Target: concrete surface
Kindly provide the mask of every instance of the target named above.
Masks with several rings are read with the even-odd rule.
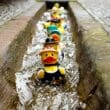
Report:
[[[17,94],[15,88],[15,74],[20,68],[22,64],[22,60],[25,52],[27,48],[27,44],[28,45],[30,41],[31,43],[32,36],[34,32],[35,28],[35,24],[36,22],[39,18],[43,11],[45,11],[45,7],[43,3],[40,3],[36,4],[26,12],[13,19],[4,25],[0,28],[0,94],[1,92],[0,99],[0,110],[16,110],[16,106],[18,101],[17,100]]]
[[[0,25],[2,25],[11,19],[19,15],[30,8],[32,6],[36,3],[35,0],[9,0],[11,1],[7,0],[6,1],[8,2],[3,3],[5,2],[1,3],[0,4]]]
[[[82,3],[81,4],[91,15],[95,17],[95,19],[96,19],[103,25],[106,30],[110,33],[110,0],[77,0],[80,2],[78,3]]]
[[[5,72],[7,66],[8,70],[12,70],[10,75],[7,74],[7,76],[11,78],[14,82],[15,77],[12,75],[12,71],[16,68],[20,66],[19,61],[20,63],[20,56],[24,57],[22,55],[24,52],[26,48],[26,46],[31,40],[31,34],[33,34],[33,32],[34,26],[33,26],[35,22],[38,18],[41,15],[39,14],[43,12],[42,11],[41,7],[45,4],[42,3],[38,3],[40,4],[35,4],[30,10],[25,13],[24,13],[12,20],[7,23],[0,28],[0,48],[1,46],[0,51],[0,67],[3,68],[1,67],[6,68],[4,69],[3,69]],[[36,16],[37,19],[35,20],[34,20]],[[17,67],[14,66],[16,65]]]
[[[82,99],[86,102],[87,106],[86,110],[110,110],[110,41],[108,33],[107,33],[99,22],[98,22],[92,17],[90,15],[81,5],[76,2],[74,3],[70,3],[70,7],[76,19],[73,19],[74,18],[71,14],[73,21],[74,22],[76,22],[76,25],[74,27],[76,28],[76,32],[77,36],[75,37],[74,38],[75,43],[76,41],[77,60],[79,64],[80,76],[80,80],[78,88],[79,94],[80,94]],[[109,101],[109,105],[108,103],[107,101]]]

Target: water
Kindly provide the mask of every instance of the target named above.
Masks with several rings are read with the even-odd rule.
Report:
[[[66,11],[67,21],[67,28],[65,33],[63,36],[64,38],[62,42],[63,47],[62,49],[64,53],[64,60],[60,59],[61,66],[65,67],[66,71],[66,78],[67,80],[65,85],[63,86],[58,86],[58,87],[42,84],[39,83],[39,81],[36,81],[36,84],[30,80],[32,75],[36,72],[37,69],[42,67],[43,66],[40,59],[39,52],[42,48],[46,38],[47,38],[47,33],[45,29],[43,29],[43,23],[46,19],[46,17],[42,16],[38,23],[36,25],[36,32],[34,36],[33,37],[32,42],[28,47],[28,49],[25,55],[24,56],[22,67],[20,71],[16,73],[16,83],[17,91],[19,96],[19,100],[20,102],[18,106],[18,110],[61,110],[79,110],[77,109],[81,106],[80,103],[79,98],[76,90],[77,84],[79,80],[79,75],[80,75],[78,71],[78,66],[75,60],[76,56],[75,55],[75,45],[72,41],[72,35],[70,21],[69,21],[67,12]],[[44,15],[46,15],[45,12]]]

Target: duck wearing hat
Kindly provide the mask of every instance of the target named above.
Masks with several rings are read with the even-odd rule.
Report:
[[[51,18],[60,18],[60,12],[59,14],[60,10],[60,5],[57,3],[55,3],[52,9],[51,14]]]
[[[54,50],[56,49],[50,48],[46,48],[40,52],[41,59],[44,66],[44,68],[40,69],[37,73],[37,78],[43,82],[46,82],[51,83],[56,85],[59,84],[57,85],[61,84],[64,80],[65,74],[65,68],[61,67],[58,63],[58,51]]]
[[[55,3],[54,6],[54,7],[59,8],[60,8],[60,4],[59,3]]]
[[[60,14],[60,15],[62,19],[62,15],[65,15],[66,11],[64,7],[62,5],[61,8],[59,3],[55,3],[52,9],[53,12],[53,10],[56,11]]]
[[[51,25],[58,25],[56,24],[60,22],[60,19],[59,19],[54,18],[49,20],[46,22],[51,22]]]
[[[64,19],[58,19],[56,23],[56,25],[61,34],[64,34],[65,33],[65,29],[64,25],[65,21]]]
[[[50,33],[49,37],[54,39],[56,42],[60,42],[62,40],[62,36],[60,32],[58,30],[54,30]]]
[[[52,38],[56,41],[60,42],[62,40],[62,36],[60,31],[58,29],[56,25],[52,25],[47,28],[48,36]]]
[[[58,9],[54,8],[53,7],[54,11],[53,9],[51,13],[51,18],[54,19],[60,19],[61,17]]]
[[[60,31],[56,33],[64,34],[65,30],[62,24],[61,23],[60,21],[59,23],[48,26],[47,30],[49,33],[53,31],[57,31],[55,30]]]
[[[60,61],[61,60],[63,60],[64,56],[64,52],[63,54],[61,43],[60,44],[57,40],[56,42],[53,38],[48,38],[45,40],[44,47],[45,48],[53,48],[58,51]]]
[[[56,25],[58,29],[61,28],[62,25],[63,31],[65,29],[65,25],[67,25],[66,20],[63,18],[59,19],[51,19],[47,21],[50,22],[50,25]]]
[[[61,19],[50,19],[46,21],[43,25],[46,30],[49,26],[53,25],[56,25],[56,27],[58,22],[59,24],[60,20]]]
[[[51,14],[51,18],[54,19],[60,19],[61,17],[59,13],[57,11],[53,11]]]
[[[47,31],[49,35],[52,31],[57,30],[58,30],[58,27],[55,25],[51,25],[47,27]]]

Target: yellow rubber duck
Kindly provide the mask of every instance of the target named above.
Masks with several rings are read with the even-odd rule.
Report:
[[[54,6],[54,7],[59,8],[60,8],[60,4],[59,3],[55,3]]]
[[[62,46],[63,44],[62,43],[55,40],[54,39],[49,37],[50,38],[47,38],[44,44],[44,48],[53,48],[57,51],[58,51],[60,61],[64,59],[64,52],[62,50]]]
[[[55,3],[53,7],[51,13],[52,11],[51,16],[53,18],[57,18],[57,19],[61,18],[60,15],[60,4],[59,3]]]
[[[53,48],[46,48],[40,52],[41,59],[43,64],[44,64],[44,68],[40,69],[37,73],[37,78],[41,80],[43,82],[48,82],[54,84],[58,84],[62,83],[63,79],[64,81],[65,73],[65,68],[61,67],[58,63],[58,51],[57,51]]]
[[[60,4],[59,3],[55,3],[52,9],[52,11],[59,13],[60,9]]]
[[[56,25],[61,34],[64,34],[65,32],[65,20],[63,19],[51,19],[51,23],[52,25]]]
[[[52,12],[51,17],[53,19],[60,19],[61,18],[58,12]]]

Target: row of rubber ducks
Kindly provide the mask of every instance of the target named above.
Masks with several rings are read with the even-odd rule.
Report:
[[[43,48],[40,52],[39,55],[41,56],[41,60],[43,65],[43,68],[40,68],[37,72],[36,74],[35,72],[35,78],[40,80],[40,81],[44,83],[53,84],[57,85],[62,84],[65,82],[65,68],[61,66],[59,60],[59,58],[61,55],[63,60],[64,54],[62,51],[61,45],[60,45],[63,39],[63,35],[65,32],[66,27],[67,29],[65,15],[65,11],[64,7],[59,7],[61,6],[57,3],[56,2],[50,11],[50,15],[51,15],[49,19],[45,22],[43,24],[45,30],[46,28],[47,32],[48,37],[47,37],[43,46]]]

